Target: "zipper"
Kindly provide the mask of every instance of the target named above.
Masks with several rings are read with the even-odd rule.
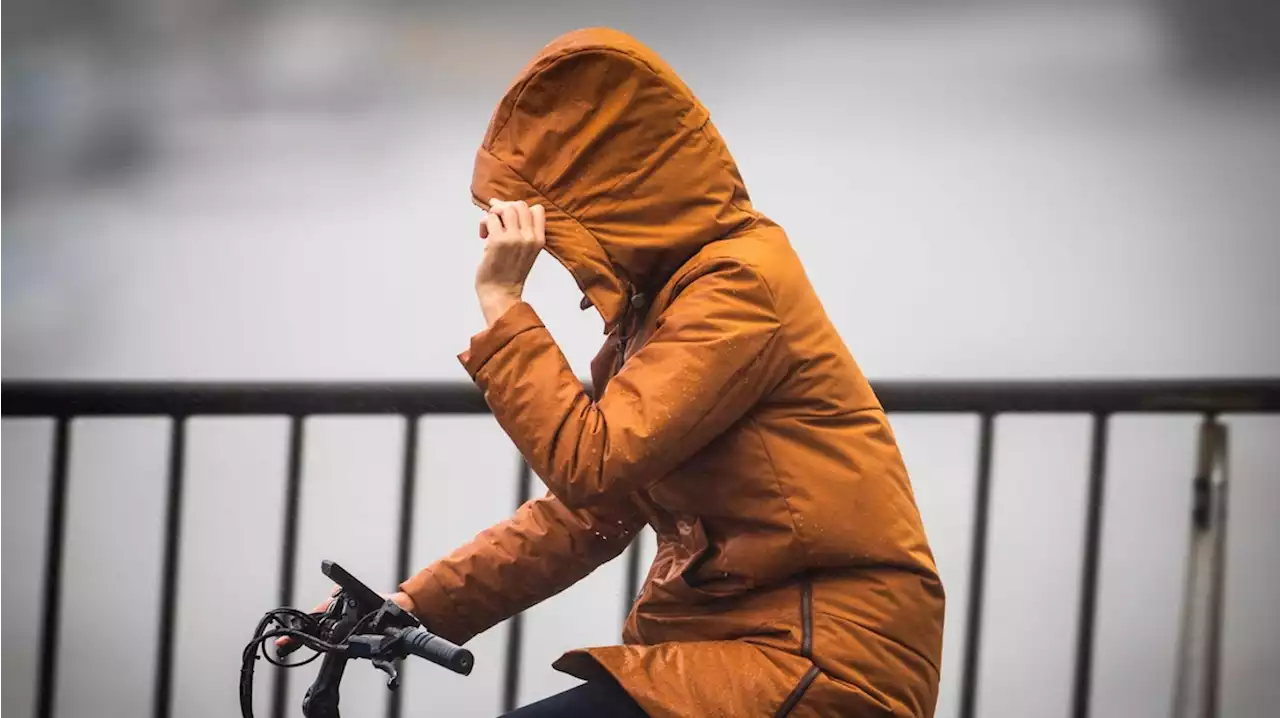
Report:
[[[775,718],[784,718],[790,714],[798,704],[811,684],[815,681],[819,673],[819,668],[814,664],[804,675],[783,703],[774,714]]]
[[[801,655],[806,658],[812,659],[813,630],[812,625],[812,582],[810,578],[804,577],[801,592],[801,618],[802,630]]]
[[[621,370],[625,362],[629,339],[624,325],[620,324],[618,330],[618,345],[612,374],[616,376]]]
[[[632,339],[631,334],[637,315],[636,311],[644,308],[647,304],[647,296],[629,287],[628,292],[628,299],[624,306],[624,313],[618,324],[618,352],[613,373],[616,375],[621,369],[626,360],[627,352]]]
[[[812,623],[812,608],[813,598],[812,580],[808,575],[802,579],[801,590],[801,626],[802,632],[800,652],[803,657],[812,661],[813,628]],[[786,718],[798,704],[810,686],[816,679],[820,671],[817,665],[812,664],[774,714],[774,718]]]

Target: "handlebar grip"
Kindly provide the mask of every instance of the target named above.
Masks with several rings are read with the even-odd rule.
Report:
[[[431,661],[462,675],[469,675],[474,665],[474,657],[470,651],[422,628],[403,629],[401,640],[409,653]]]

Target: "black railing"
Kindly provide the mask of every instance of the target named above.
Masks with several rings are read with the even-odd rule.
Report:
[[[156,671],[152,713],[157,718],[171,715],[175,613],[187,420],[196,415],[282,415],[290,418],[279,588],[279,605],[293,605],[295,565],[305,418],[320,415],[399,415],[406,421],[395,566],[400,577],[409,575],[418,419],[425,415],[489,413],[482,396],[471,385],[450,383],[291,383],[287,384],[5,382],[3,389],[4,417],[46,417],[55,421],[45,557],[36,717],[52,718],[57,690],[56,676],[71,420],[87,416],[166,416],[172,419]],[[968,608],[962,669],[960,716],[973,718],[976,705],[995,415],[1009,413],[1083,413],[1093,419],[1084,551],[1077,631],[1072,716],[1088,716],[1109,416],[1119,413],[1197,413],[1210,420],[1223,413],[1280,413],[1280,379],[1181,381],[934,382],[876,381],[875,390],[888,412],[976,414],[980,420]],[[508,634],[502,704],[505,711],[514,707],[518,695],[522,624],[517,615]],[[628,550],[625,598],[628,608],[640,581],[639,550],[634,546]],[[522,460],[517,473],[517,506],[531,495],[532,474]],[[275,684],[272,708],[275,717],[284,716],[287,686],[283,672]],[[387,715],[398,718],[401,705],[393,693]]]

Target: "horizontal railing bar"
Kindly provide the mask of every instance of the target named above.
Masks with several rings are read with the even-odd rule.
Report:
[[[489,411],[480,393],[473,385],[459,382],[417,383],[285,383],[87,382],[7,382],[3,383],[3,415],[8,416],[110,416],[209,415],[285,415],[298,416],[332,414],[481,414]]]
[[[3,384],[3,415],[8,417],[255,415],[389,414],[412,415],[489,413],[483,397],[473,384],[462,382],[314,382],[280,383],[86,382],[8,381]],[[943,413],[1152,413],[1185,412],[1235,413],[1280,412],[1280,378],[1247,379],[999,381],[877,381],[872,384],[885,409],[892,412]]]

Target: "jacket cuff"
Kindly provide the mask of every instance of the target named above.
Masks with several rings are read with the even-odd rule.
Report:
[[[522,301],[515,304],[509,309],[493,324],[472,337],[469,349],[458,355],[458,359],[474,381],[486,363],[517,336],[525,331],[544,327],[541,319],[530,305]]]
[[[460,645],[471,639],[473,635],[467,632],[464,619],[456,603],[448,591],[429,569],[425,569],[399,584],[399,589],[411,597],[414,605],[414,613],[428,630],[452,642]]]

